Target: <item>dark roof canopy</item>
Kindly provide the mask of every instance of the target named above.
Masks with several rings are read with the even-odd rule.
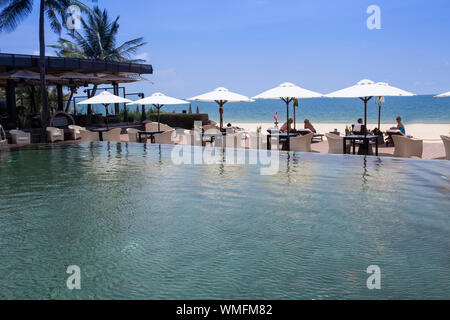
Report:
[[[123,73],[146,74],[153,74],[153,69],[151,65],[125,62],[107,62],[95,60],[81,59],[74,58],[54,57],[47,56],[44,61],[46,61],[47,73],[54,73],[71,71],[81,73]],[[5,72],[17,69],[24,69],[32,71],[39,72],[39,56],[15,54],[0,53],[0,72]]]

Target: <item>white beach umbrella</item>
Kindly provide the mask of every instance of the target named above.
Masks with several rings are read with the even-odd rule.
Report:
[[[101,104],[102,104],[106,107],[106,109],[109,104],[120,103],[128,103],[132,102],[131,100],[114,95],[107,91],[104,91],[99,94],[98,95],[83,101],[77,103],[77,105]]]
[[[378,101],[379,108],[378,121],[378,130],[380,130],[381,120],[381,104],[385,102],[384,96],[414,96],[414,94],[410,92],[391,86],[388,84],[384,82],[379,82],[374,85],[379,86],[379,88],[382,92],[380,93],[385,93],[381,96],[376,96]]]
[[[166,105],[168,105],[189,104],[189,102],[167,96],[159,92],[157,92],[148,97],[128,104],[129,105],[152,105],[156,107],[158,111],[158,132],[160,129],[160,108]]]
[[[367,102],[373,97],[400,96],[414,96],[414,94],[410,92],[391,86],[386,83],[380,82],[376,83],[367,79],[359,81],[356,85],[333,92],[329,94],[325,95],[325,97],[336,98],[360,98],[364,103],[364,122],[367,129]]]
[[[105,91],[98,94],[98,95],[83,101],[77,103],[77,105],[88,105],[99,104],[103,104],[106,110],[106,115],[108,115],[108,107],[110,104],[121,103],[127,103],[132,102],[131,100],[114,95],[107,91]],[[108,121],[107,124],[108,126]]]
[[[450,97],[450,91],[436,96],[435,97],[435,98],[439,98]]]
[[[324,96],[319,93],[302,88],[291,83],[286,82],[272,89],[266,91],[252,98],[255,99],[280,99],[286,103],[287,117],[287,121],[289,121],[289,103],[295,99],[308,98],[316,98]],[[289,132],[289,125],[288,130]]]
[[[255,101],[246,96],[231,92],[227,89],[223,87],[219,87],[219,88],[207,93],[187,99],[188,100],[200,101],[215,102],[219,105],[220,121],[220,128],[224,127],[223,126],[223,105],[228,102],[252,102]]]

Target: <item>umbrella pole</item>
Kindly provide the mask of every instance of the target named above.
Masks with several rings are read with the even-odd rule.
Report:
[[[158,131],[160,131],[160,110],[161,106],[159,105],[155,105],[158,111],[158,119],[157,117],[158,123]]]
[[[380,122],[381,108],[381,103],[379,103],[379,107],[378,122],[378,129],[380,132]]]
[[[145,105],[142,105],[141,109],[142,108],[141,118],[141,122],[146,120]]]
[[[223,101],[219,101],[219,105],[220,121],[220,131],[222,131],[223,125],[223,107],[224,103]]]
[[[364,134],[365,138],[367,135],[367,100],[368,102],[367,97],[364,99],[364,123],[365,127]]]
[[[284,99],[282,100],[286,102],[287,118],[287,123],[286,121],[287,127],[287,131],[288,135],[290,131],[289,120],[289,104],[290,100],[287,98],[288,99]]]
[[[364,123],[365,127],[364,134],[364,142],[366,156],[368,154],[369,142],[368,144],[367,135],[367,102],[372,98],[370,97],[364,97],[366,98],[362,99],[364,102]]]
[[[107,129],[109,129],[108,116],[108,108],[109,104],[104,104],[106,112],[106,116],[105,117],[106,119]]]
[[[296,112],[295,108],[296,110],[295,104],[294,102],[293,108],[294,122],[294,129],[296,132]]]

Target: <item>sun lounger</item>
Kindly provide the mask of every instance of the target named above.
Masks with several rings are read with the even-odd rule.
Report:
[[[268,128],[267,131],[269,134],[275,134],[280,132],[280,129],[278,128],[270,127],[272,128]]]
[[[303,152],[310,152],[312,151],[311,146],[312,139],[314,135],[312,134],[314,133],[310,133],[306,135],[297,135],[299,136],[289,138],[289,141],[290,151]]]
[[[31,142],[31,135],[30,133],[19,130],[10,130],[9,132],[11,136],[12,144],[22,145],[25,144],[30,144]]]
[[[75,125],[70,125],[68,126],[70,133],[72,141],[73,140],[77,140],[81,139],[81,135],[80,130],[84,130],[85,128]]]
[[[323,136],[325,135],[318,133],[314,133],[309,129],[297,129],[296,131],[302,135],[306,135],[310,133],[313,133],[313,139],[320,139],[320,141],[323,141]]]
[[[335,134],[327,133],[325,135],[327,139],[328,145],[328,153],[333,154],[343,154],[343,143],[344,139],[340,136]],[[347,143],[346,146],[347,151],[345,152],[350,153],[351,144]]]
[[[441,138],[443,141],[446,154],[446,159],[449,160],[450,160],[450,136],[448,136],[442,135]]]
[[[80,129],[81,140],[85,142],[92,142],[99,141],[99,134],[98,132],[94,132],[82,129],[81,131]]]
[[[393,135],[392,137],[394,142],[395,148],[394,153],[394,157],[411,157],[415,156],[421,158],[423,151],[423,140],[414,139],[398,135]]]
[[[121,130],[121,128],[114,128],[113,130],[107,131],[103,133],[103,141],[118,142],[122,141],[121,140],[120,136]]]

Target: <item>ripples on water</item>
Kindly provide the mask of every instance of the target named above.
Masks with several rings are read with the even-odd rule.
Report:
[[[96,143],[39,147],[0,154],[0,298],[78,298],[225,299],[270,298],[274,299],[385,298],[449,298],[450,237],[449,228],[450,164],[442,161],[423,161],[306,154],[283,154],[279,173],[272,176],[261,176],[257,165],[175,165],[170,161],[171,147],[135,144]],[[382,290],[371,291],[366,288],[366,268],[374,263],[382,269]],[[81,266],[82,290],[69,291],[66,287],[66,267],[73,264]]]

